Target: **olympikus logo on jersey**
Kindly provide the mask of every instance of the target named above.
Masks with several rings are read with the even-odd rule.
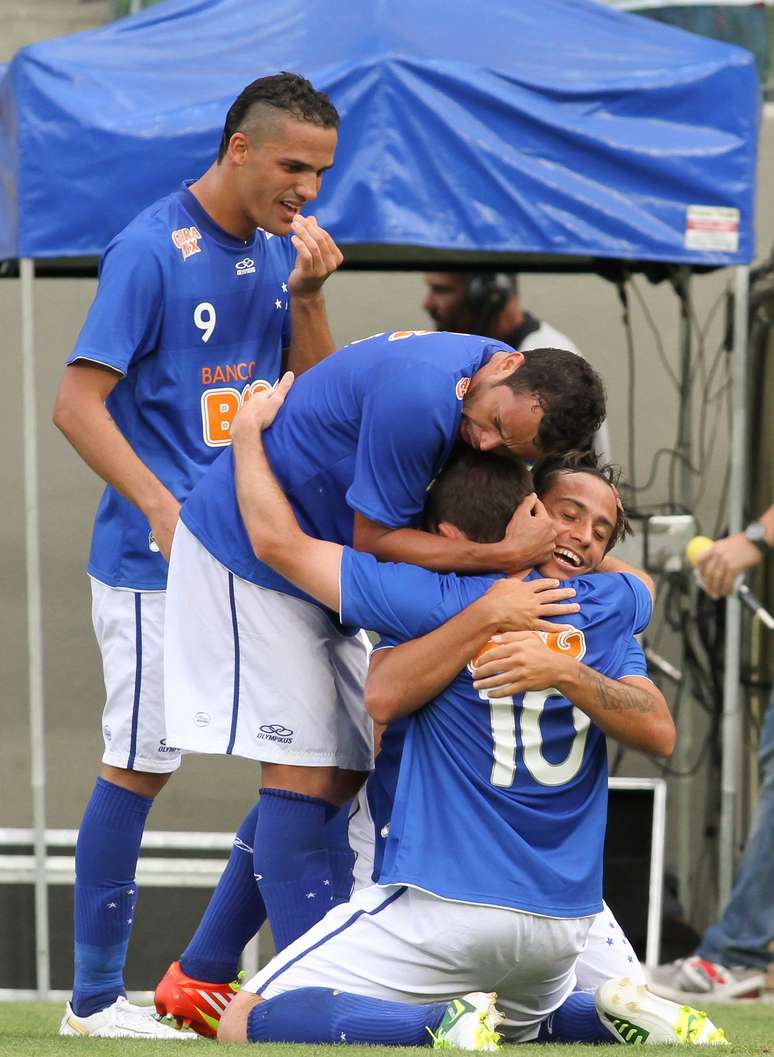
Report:
[[[237,262],[235,266],[237,276],[252,274],[256,272],[255,263],[251,258],[248,257]]]
[[[198,241],[202,239],[202,235],[195,226],[175,230],[171,234],[171,238],[174,244],[181,252],[184,261],[194,254],[201,252]]]
[[[261,726],[256,735],[257,739],[273,741],[278,743],[287,744],[291,743],[294,731],[279,724],[267,724]]]

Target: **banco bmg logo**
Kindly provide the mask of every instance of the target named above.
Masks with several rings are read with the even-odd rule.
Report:
[[[271,741],[283,744],[288,744],[292,743],[294,731],[280,724],[264,724],[259,729],[256,735],[257,739]]]

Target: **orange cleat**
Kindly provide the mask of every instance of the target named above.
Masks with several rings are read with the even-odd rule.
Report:
[[[239,982],[215,983],[193,979],[184,974],[178,961],[174,961],[170,966],[155,990],[154,1001],[159,1016],[169,1016],[175,1019],[179,1027],[190,1028],[203,1037],[216,1038],[221,1014],[239,989]]]

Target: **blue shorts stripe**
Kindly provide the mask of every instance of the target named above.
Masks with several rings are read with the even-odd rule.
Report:
[[[127,763],[127,769],[133,769],[136,753],[139,718],[140,700],[142,685],[142,597],[140,592],[135,592],[135,680],[129,755]]]
[[[393,903],[408,890],[407,886],[401,886],[378,906],[372,910],[361,909],[356,912],[339,927],[319,940],[314,944],[298,954],[279,969],[267,980],[262,984],[262,988],[266,988],[288,969],[300,960],[349,928],[363,915],[374,916],[380,913]]]
[[[225,754],[232,754],[236,737],[239,706],[240,662],[239,633],[236,609],[233,574],[228,573],[229,599],[231,613],[234,650],[234,676],[231,723],[229,741]]]

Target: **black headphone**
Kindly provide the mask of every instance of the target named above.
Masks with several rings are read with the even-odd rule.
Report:
[[[467,277],[465,285],[465,299],[476,314],[480,323],[487,323],[502,311],[510,299],[513,293],[513,284],[510,276],[502,272],[472,273]]]

